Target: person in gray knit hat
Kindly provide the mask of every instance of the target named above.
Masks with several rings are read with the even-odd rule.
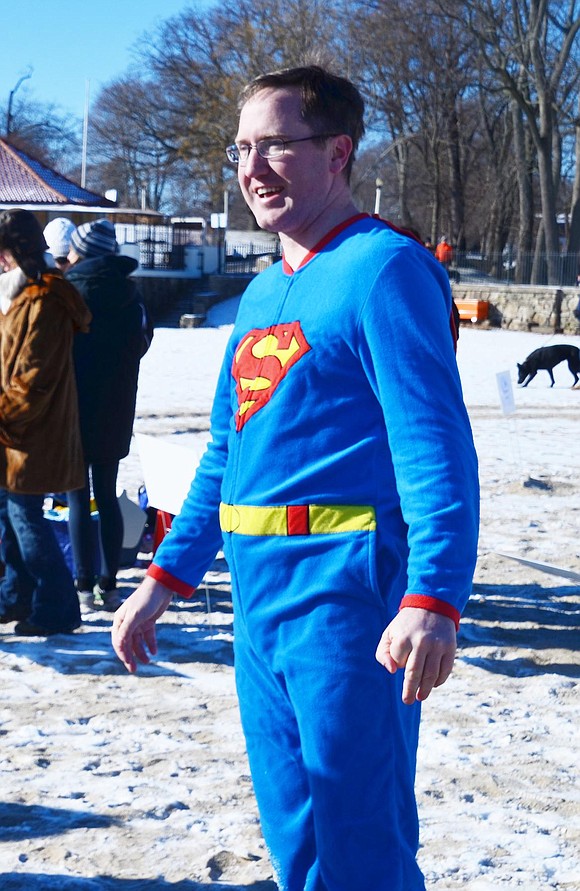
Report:
[[[140,357],[145,351],[143,333],[144,310],[135,283],[130,276],[138,265],[136,260],[120,254],[113,224],[104,218],[80,225],[72,234],[68,258],[70,265],[64,277],[74,285],[85,300],[93,316],[90,331],[78,337],[75,343],[74,356],[79,402],[81,433],[86,469],[85,488],[68,493],[70,534],[77,586],[82,610],[99,609],[114,611],[122,602],[116,587],[123,537],[123,521],[116,490],[119,461],[128,454],[134,419]],[[101,562],[99,570],[95,567],[90,504],[91,490],[98,508]]]
[[[116,238],[114,225],[106,219],[97,219],[99,220],[82,224],[71,234],[71,247],[78,257],[93,257],[119,253],[119,248]]]

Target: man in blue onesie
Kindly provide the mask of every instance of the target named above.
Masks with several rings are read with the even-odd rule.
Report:
[[[140,587],[114,616],[114,648],[130,672],[156,652],[154,624],[176,594],[190,597],[222,545],[231,571],[234,606],[235,669],[244,732],[264,834],[281,891],[424,891],[424,881],[416,861],[419,828],[413,788],[421,701],[448,678],[454,658],[459,617],[470,593],[478,530],[477,464],[455,358],[449,281],[442,267],[416,239],[356,209],[348,186],[354,152],[363,133],[363,100],[351,82],[314,66],[261,75],[243,90],[238,135],[226,153],[236,165],[242,194],[261,228],[280,234],[284,259],[253,279],[242,300],[220,376],[212,416],[211,439],[183,507]]]

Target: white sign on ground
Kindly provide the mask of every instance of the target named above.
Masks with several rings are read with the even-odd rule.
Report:
[[[160,438],[144,434],[135,433],[149,505],[157,509],[175,515],[179,513],[190,486],[199,462],[200,454],[193,448],[174,444]]]
[[[504,415],[510,415],[514,413],[516,409],[510,373],[509,371],[503,371],[496,374],[497,385],[498,387],[501,405]]]

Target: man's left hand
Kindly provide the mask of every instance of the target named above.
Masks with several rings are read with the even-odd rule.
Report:
[[[439,686],[445,682],[452,670],[456,649],[456,632],[454,622],[448,617],[419,608],[407,607],[402,609],[384,631],[376,651],[376,660],[393,674],[400,668],[405,670],[402,698],[405,704],[426,700],[433,688]]]

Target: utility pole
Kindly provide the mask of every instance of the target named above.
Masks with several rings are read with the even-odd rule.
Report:
[[[82,153],[81,166],[81,187],[85,188],[86,184],[87,155],[88,137],[89,111],[90,89],[90,80],[85,80],[85,99],[83,125]]]
[[[12,105],[14,96],[23,81],[30,78],[33,72],[29,71],[28,73],[20,77],[13,89],[11,91],[9,95],[6,123],[6,136],[9,137],[11,132],[12,118]]]

